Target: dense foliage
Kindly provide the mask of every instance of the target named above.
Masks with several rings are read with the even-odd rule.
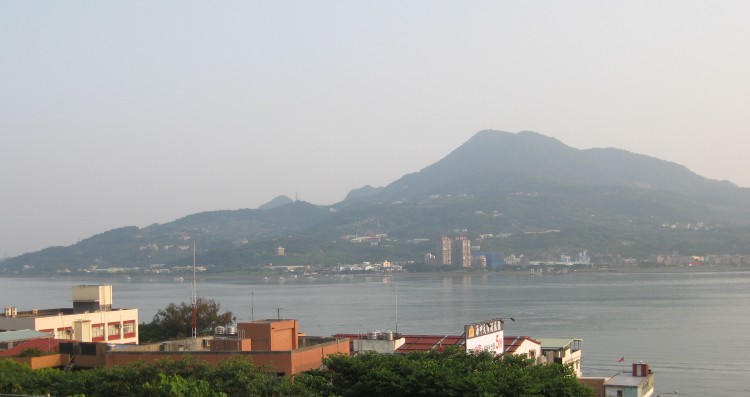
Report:
[[[370,353],[353,356],[333,356],[325,361],[327,370],[308,372],[306,380],[315,379],[314,385],[324,385],[324,390],[316,389],[326,395],[355,396],[413,396],[417,395],[432,396],[543,396],[556,397],[591,396],[591,390],[580,385],[571,369],[558,364],[542,365],[533,365],[531,360],[518,357],[497,357],[489,353],[469,354],[457,349],[449,349],[443,352],[417,352],[405,355],[389,355]]]
[[[171,302],[165,309],[160,309],[149,324],[141,324],[139,328],[139,337],[141,342],[153,342],[186,337],[192,334],[193,309],[191,303],[182,302],[178,305]],[[197,329],[198,335],[210,335],[217,326],[225,326],[234,322],[233,314],[229,311],[220,314],[220,304],[213,299],[198,297],[196,301],[197,317]]]
[[[215,366],[187,357],[179,361],[164,360],[152,365],[141,363],[107,369],[96,369],[71,372],[51,369],[33,371],[26,366],[9,360],[0,361],[0,393],[64,396],[189,396],[193,397],[244,396],[426,396],[589,397],[594,395],[591,390],[579,384],[570,368],[558,364],[534,365],[528,360],[515,357],[499,358],[487,353],[479,354],[467,354],[462,351],[449,349],[444,352],[415,353],[406,355],[385,355],[374,353],[352,356],[336,355],[324,360],[325,369],[311,371],[292,377],[279,377],[254,366],[248,359],[237,358],[224,361]]]

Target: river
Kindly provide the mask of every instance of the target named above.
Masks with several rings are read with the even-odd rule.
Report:
[[[270,280],[246,279],[212,280],[198,278],[198,295],[219,301],[222,310],[231,310],[239,320],[282,317],[299,319],[300,331],[313,335],[330,335],[336,333],[365,333],[372,330],[391,330],[406,333],[437,334],[462,334],[464,324],[499,317],[512,318],[516,321],[506,321],[505,335],[526,335],[538,338],[583,338],[583,376],[611,375],[637,361],[647,362],[656,374],[656,391],[661,395],[744,397],[750,395],[750,385],[746,380],[750,372],[750,272],[744,271],[686,271],[636,273],[582,273],[536,276],[496,273],[478,274],[433,274],[414,276],[333,278]],[[105,283],[114,285],[114,307],[140,308],[140,322],[149,322],[157,310],[173,302],[190,302],[192,283],[167,280],[146,282],[121,278],[105,279],[79,278],[41,279],[0,278],[0,304],[26,310],[37,308],[71,307],[71,287],[75,285]],[[625,358],[625,364],[617,362],[621,356]]]

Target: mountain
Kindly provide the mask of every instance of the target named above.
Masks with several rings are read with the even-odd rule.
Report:
[[[480,132],[441,160],[378,189],[368,186],[350,191],[345,200],[330,206],[318,206],[280,196],[256,210],[247,209],[208,212],[191,215],[162,225],[156,224],[144,228],[126,227],[99,234],[68,247],[53,247],[0,262],[0,271],[15,272],[25,268],[40,272],[79,268],[190,264],[192,240],[198,241],[198,261],[216,271],[242,271],[268,264],[330,264],[388,260],[420,262],[427,252],[438,254],[441,235],[466,235],[483,251],[522,254],[544,260],[587,250],[595,256],[631,256],[642,259],[651,254],[678,252],[693,255],[750,253],[750,191],[726,182],[704,178],[677,164],[613,148],[579,150],[536,132],[512,133],[488,130]],[[285,246],[287,256],[276,256],[276,247]]]
[[[282,206],[288,204],[293,203],[294,200],[284,195],[280,195],[268,202],[257,208],[260,210],[266,210]]]
[[[425,168],[419,172],[407,175],[389,185],[387,189],[393,197],[418,197],[433,194],[457,193],[462,190],[469,192],[483,192],[546,189],[557,187],[614,186],[671,191],[685,193],[707,190],[737,188],[730,183],[713,181],[696,175],[683,166],[653,158],[617,149],[596,149],[580,150],[569,147],[555,139],[533,132],[512,133],[486,130],[481,131],[460,147],[438,162]]]
[[[364,186],[358,189],[354,189],[349,192],[345,198],[345,201],[349,201],[373,196],[383,191],[385,187],[373,187],[369,185]]]

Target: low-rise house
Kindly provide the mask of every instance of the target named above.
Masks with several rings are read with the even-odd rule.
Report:
[[[542,362],[557,363],[572,366],[575,372],[577,377],[581,377],[582,339],[541,338],[539,340],[541,343]]]
[[[604,397],[650,397],[654,395],[654,374],[649,368],[648,364],[642,362],[632,364],[632,370],[629,372],[621,372],[605,381],[603,385],[604,389]]]

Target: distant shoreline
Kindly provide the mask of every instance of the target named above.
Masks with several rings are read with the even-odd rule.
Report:
[[[658,274],[681,273],[740,272],[750,272],[750,266],[697,266],[693,267],[681,266],[679,267],[644,267],[577,269],[563,269],[557,272],[549,272],[531,273],[530,269],[524,270],[481,271],[475,270],[462,271],[458,270],[451,271],[415,272],[371,273],[337,273],[312,277],[309,281],[320,280],[330,280],[351,278],[378,277],[395,279],[402,278],[435,277],[433,276],[484,275],[525,277],[548,277],[571,276],[579,274],[632,274],[653,273]],[[83,280],[117,281],[143,283],[160,282],[191,283],[192,275],[183,274],[157,275],[152,276],[139,274],[111,274],[107,273],[97,274],[77,274],[40,274],[32,275],[16,274],[12,275],[0,274],[0,278],[36,279]],[[283,281],[306,282],[309,276],[278,273],[269,274],[258,272],[236,273],[204,273],[196,275],[197,279],[204,281],[216,281],[247,280],[276,282]]]

